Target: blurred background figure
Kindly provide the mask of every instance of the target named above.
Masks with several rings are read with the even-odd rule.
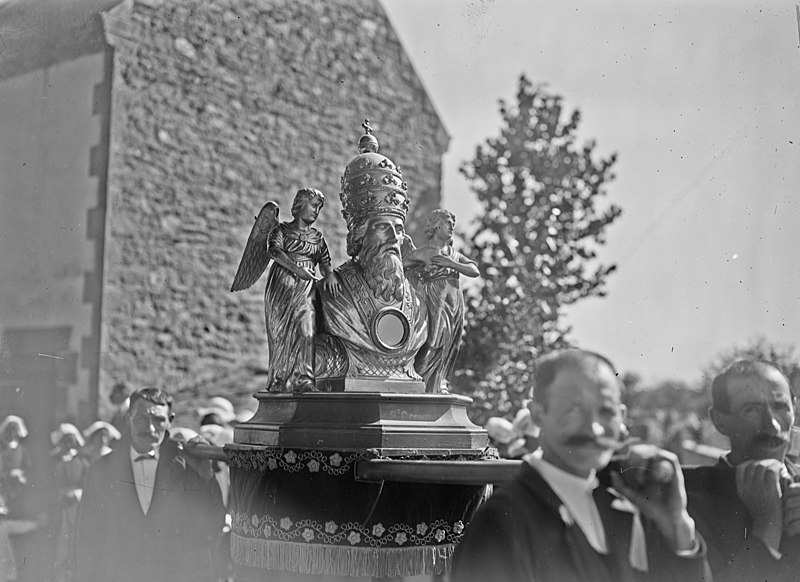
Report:
[[[169,433],[171,439],[183,445],[187,443],[191,440],[198,437],[199,433],[191,428],[183,427],[171,427]]]
[[[527,401],[523,401],[523,407],[516,414],[513,422],[501,417],[490,417],[484,426],[492,443],[497,449],[502,458],[516,459],[533,452],[538,448],[539,427],[533,422],[530,411],[527,407]]]
[[[226,509],[225,522],[214,560],[217,580],[231,580],[234,574],[234,565],[231,559],[230,540],[232,517],[228,509],[230,482],[230,474],[228,464],[214,459],[212,465],[214,476],[220,488],[224,505]],[[204,416],[200,430],[200,436],[207,440],[210,444],[222,448],[227,444],[233,442],[234,432],[232,427],[224,426],[215,422],[219,420],[215,412]]]
[[[112,452],[96,461],[88,470],[84,483],[84,496],[79,508],[77,535],[77,569],[80,582],[139,582],[143,580],[169,580],[173,582],[207,581],[213,579],[214,553],[217,549],[224,521],[224,512],[220,491],[209,460],[192,454],[191,449],[200,439],[185,430],[175,431],[177,438],[171,438],[170,429],[174,418],[171,395],[157,388],[144,388],[132,393],[122,442]]]
[[[51,441],[55,448],[51,451],[55,461],[53,472],[55,489],[57,493],[54,505],[49,512],[49,529],[53,537],[54,549],[54,581],[59,582],[72,582],[76,579],[74,562],[75,544],[75,530],[77,519],[78,506],[82,495],[82,482],[84,474],[90,463],[80,452],[86,443],[79,429],[70,423],[61,423],[56,430],[51,433]]]
[[[113,408],[113,412],[111,417],[110,422],[119,432],[124,434],[127,427],[127,421],[126,417],[129,407],[132,390],[130,386],[125,382],[118,382],[112,388],[109,395],[109,400]]]
[[[9,515],[9,510],[2,495],[0,495],[0,582],[13,582],[17,580],[17,569],[13,546],[12,547],[11,536],[31,532],[37,528],[37,522],[29,520],[12,519]]]
[[[210,412],[210,413],[203,415],[200,421],[200,426],[214,426],[225,427],[228,425],[220,417],[216,412]]]
[[[198,407],[197,412],[201,420],[201,424],[217,424],[221,426],[227,426],[236,420],[236,413],[233,404],[226,398],[219,396],[215,396],[210,399],[206,407]]]
[[[511,458],[518,458],[533,452],[539,448],[539,434],[540,430],[531,417],[531,413],[528,407],[528,400],[523,400],[522,407],[517,413],[512,423],[514,436],[516,437],[509,447],[509,454]]]
[[[201,425],[199,434],[211,444],[221,448],[228,444],[233,442],[234,433],[233,428],[212,423]],[[212,464],[215,476],[220,486],[224,504],[227,508],[228,502],[228,494],[230,486],[230,480],[228,467],[226,463],[214,460]]]
[[[486,422],[484,428],[486,429],[492,445],[496,448],[501,457],[508,458],[508,449],[509,445],[514,439],[514,431],[512,423],[507,419],[500,417],[490,417]]]
[[[234,424],[236,424],[248,421],[252,418],[257,411],[258,407],[258,401],[252,397],[243,404],[237,412],[235,419]]]
[[[86,443],[82,450],[82,454],[90,464],[99,458],[111,452],[112,448],[112,444],[121,439],[121,434],[118,429],[110,423],[100,420],[98,420],[85,429],[83,435]]]
[[[10,516],[14,517],[20,513],[23,492],[28,484],[28,475],[30,468],[30,457],[23,440],[28,436],[28,430],[23,419],[15,415],[9,415],[0,424],[0,494],[4,499],[6,508]]]
[[[674,452],[678,457],[682,464],[688,464],[689,460],[687,451],[696,447],[703,439],[702,430],[702,424],[697,414],[693,411],[686,414],[684,418],[678,420],[672,423],[669,430],[666,435],[662,446],[667,450]]]

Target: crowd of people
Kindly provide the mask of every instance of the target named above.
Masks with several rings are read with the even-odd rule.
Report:
[[[563,350],[543,357],[538,363],[528,410],[538,429],[536,450],[522,456],[521,470],[478,509],[455,552],[452,579],[457,582],[500,581],[613,581],[682,580],[738,582],[796,580],[800,566],[800,469],[788,455],[795,416],[795,399],[785,374],[767,361],[737,360],[713,380],[710,418],[717,430],[729,440],[730,448],[713,466],[682,467],[675,453],[632,440],[624,429],[623,386],[611,362],[599,354],[581,350]]]
[[[179,580],[218,581],[232,578],[232,566],[225,548],[231,520],[226,511],[230,479],[226,463],[191,453],[198,443],[220,447],[233,441],[233,427],[248,411],[238,414],[231,402],[224,397],[212,397],[205,406],[196,409],[195,428],[174,425],[171,396],[160,390],[149,388],[133,391],[122,383],[115,385],[108,397],[113,409],[107,420],[95,420],[82,430],[68,421],[58,424],[49,434],[49,449],[43,466],[35,466],[26,419],[10,414],[0,421],[0,581],[62,582],[128,580]],[[157,560],[163,555],[172,555],[171,560]]]
[[[454,553],[452,582],[716,580],[737,582],[795,580],[800,569],[800,468],[788,454],[795,417],[795,399],[785,374],[767,361],[739,360],[720,373],[712,385],[711,421],[731,447],[713,466],[682,466],[676,454],[630,437],[625,428],[622,384],[612,362],[597,353],[569,348],[539,359],[529,401],[513,422],[488,427],[494,439],[503,442],[523,462],[512,480],[499,486],[477,510]],[[198,430],[174,426],[171,396],[158,388],[144,388],[125,397],[112,421],[95,421],[82,431],[68,422],[56,426],[51,435],[54,502],[35,511],[25,505],[25,493],[31,488],[26,422],[18,416],[7,416],[0,424],[0,579],[15,580],[14,563],[29,565],[24,540],[34,532],[45,530],[50,549],[37,551],[49,561],[49,577],[28,573],[25,579],[93,582],[155,580],[216,582],[233,576],[225,537],[227,484],[223,465],[191,451],[197,444],[231,442],[236,414],[230,402],[218,396],[198,411]]]

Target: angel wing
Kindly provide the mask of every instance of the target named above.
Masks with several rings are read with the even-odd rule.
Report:
[[[249,236],[231,288],[232,292],[243,290],[249,288],[261,277],[269,263],[269,255],[267,245],[269,234],[278,223],[279,207],[275,202],[270,201],[263,206],[255,220],[254,225]]]

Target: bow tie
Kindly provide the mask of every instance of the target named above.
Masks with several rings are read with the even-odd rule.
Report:
[[[148,460],[156,460],[155,452],[153,451],[148,452],[150,453],[142,454],[138,455],[134,460],[134,462],[138,462]]]

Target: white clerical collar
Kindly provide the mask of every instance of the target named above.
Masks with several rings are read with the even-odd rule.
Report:
[[[586,493],[591,493],[600,484],[596,476],[596,472],[593,468],[589,475],[584,478],[565,471],[546,461],[539,455],[534,454],[525,456],[526,461],[539,472],[557,493],[561,491],[574,491]]]
[[[600,554],[607,554],[608,550],[604,527],[592,494],[599,482],[593,469],[587,477],[580,477],[567,472],[546,461],[539,455],[533,454],[525,457],[526,461],[538,472],[556,494],[563,504],[559,509],[562,520],[569,526],[576,523],[592,547]]]

